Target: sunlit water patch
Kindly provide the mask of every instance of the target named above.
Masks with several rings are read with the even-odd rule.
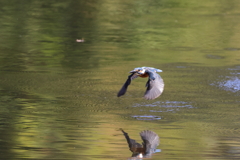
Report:
[[[234,68],[230,68],[227,70],[231,71],[230,74],[230,76],[226,76],[223,80],[221,80],[218,82],[211,83],[211,85],[217,86],[227,91],[235,92],[239,92],[240,90],[240,66],[238,66]]]
[[[219,86],[224,89],[227,90],[234,92],[240,91],[240,79],[237,77],[226,77],[230,79],[227,80],[222,82],[219,82]]]

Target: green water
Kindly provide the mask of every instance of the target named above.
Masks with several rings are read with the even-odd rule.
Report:
[[[240,20],[240,3],[236,0],[209,1],[171,0],[141,0],[137,1],[131,0],[85,0],[53,1],[41,0],[22,1],[10,0],[0,2],[0,134],[0,151],[1,159],[65,159],[69,160],[82,159],[90,160],[95,159],[126,159],[131,156],[127,143],[119,128],[123,128],[132,138],[140,142],[139,132],[147,129],[152,130],[158,134],[160,138],[159,152],[153,154],[152,159],[197,159],[201,160],[220,159],[240,159],[240,123],[239,119],[240,107]],[[133,81],[125,95],[119,98],[116,95],[132,69],[142,66],[149,66],[164,70],[160,74],[166,84],[163,94],[155,100],[146,100],[142,98],[145,91],[145,84],[148,79],[138,78]],[[84,42],[76,42],[76,39],[84,39]]]

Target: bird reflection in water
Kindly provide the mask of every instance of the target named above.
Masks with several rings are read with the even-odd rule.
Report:
[[[118,93],[117,97],[118,96],[119,97],[125,94],[129,84],[130,86],[131,80],[132,80],[138,77],[140,77],[144,78],[148,77],[148,82],[147,80],[146,86],[147,88],[145,93],[144,98],[148,100],[154,99],[160,96],[162,93],[164,89],[164,84],[163,80],[160,75],[155,72],[162,72],[162,70],[150,67],[138,67],[131,71],[130,70],[131,75],[129,75],[127,80]]]
[[[133,139],[131,139],[127,133],[122,129],[120,129],[124,135],[127,141],[129,148],[132,153],[132,157],[134,157],[130,159],[135,159],[150,158],[152,154],[156,152],[156,149],[160,142],[159,137],[155,132],[147,130],[140,132],[140,135],[142,139],[143,140],[142,145],[138,143]]]

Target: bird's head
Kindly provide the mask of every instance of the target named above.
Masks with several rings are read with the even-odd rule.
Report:
[[[133,69],[135,70],[130,71],[130,73],[137,73],[139,75],[145,74],[145,70],[146,71],[144,67],[139,67],[137,68]]]

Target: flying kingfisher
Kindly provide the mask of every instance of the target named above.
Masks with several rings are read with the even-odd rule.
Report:
[[[145,130],[141,132],[140,131],[140,135],[143,141],[142,145],[138,143],[133,139],[130,138],[128,134],[129,133],[124,132],[124,130],[122,129],[120,129],[123,133],[127,141],[129,148],[129,149],[132,153],[132,157],[141,158],[150,158],[153,153],[155,153],[155,151],[160,142],[159,137],[155,132],[149,130]]]
[[[162,72],[162,70],[150,67],[139,67],[129,72],[132,74],[128,76],[128,78],[125,83],[119,91],[117,96],[119,97],[125,94],[129,84],[130,86],[131,80],[132,80],[138,77],[138,76],[143,78],[148,77],[148,82],[147,80],[146,86],[147,88],[145,93],[144,98],[149,100],[154,99],[160,96],[162,93],[164,89],[164,84],[163,80],[160,75],[155,72]]]

